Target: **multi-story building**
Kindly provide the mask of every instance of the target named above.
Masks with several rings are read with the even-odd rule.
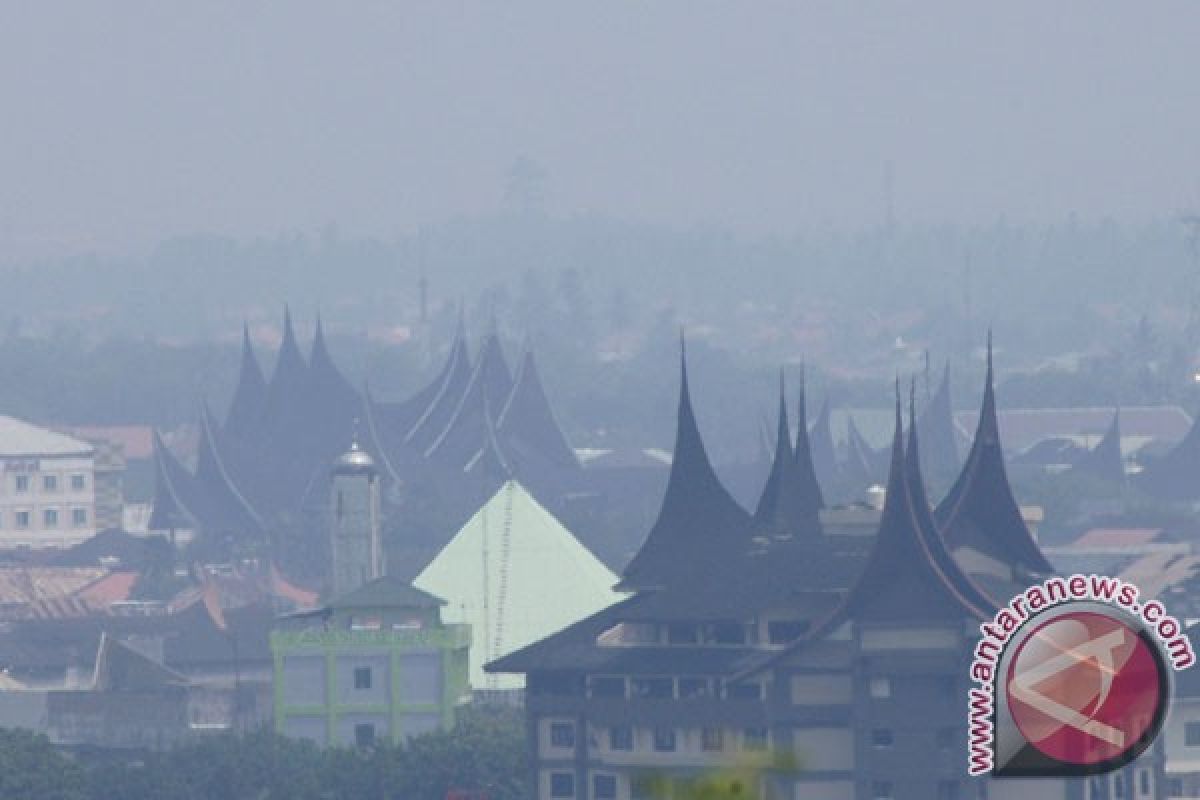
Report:
[[[904,442],[898,401],[884,506],[874,537],[830,535],[821,527],[820,498],[802,403],[793,447],[782,400],[774,464],[753,516],[743,511],[723,488],[707,458],[693,415],[684,370],[674,457],[660,516],[621,579],[633,596],[487,667],[527,673],[527,730],[536,796],[545,800],[625,800],[667,797],[677,786],[723,770],[760,766],[746,772],[757,796],[803,800],[902,800],[1162,798],[1162,748],[1155,748],[1116,773],[1087,780],[967,778],[968,667],[980,624],[1022,589],[1053,571],[1026,526],[1009,487],[998,437],[990,361],[978,431],[958,479],[936,509],[928,504],[918,452],[919,421],[913,419]]]
[[[468,670],[470,626],[441,623],[440,611],[443,601],[387,575],[333,600],[326,608],[283,617],[269,640],[275,664],[275,728],[282,734],[329,746],[368,745],[378,740],[402,741],[409,736],[452,727],[456,706],[469,701]]]
[[[0,416],[0,547],[9,548],[69,547],[89,538],[96,532],[95,510],[96,506],[96,449],[88,442],[7,416]]]

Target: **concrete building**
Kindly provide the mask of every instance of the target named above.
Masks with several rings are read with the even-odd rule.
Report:
[[[62,548],[72,546],[92,536],[96,531],[96,448],[88,442],[10,417],[0,415],[0,548]]]
[[[750,796],[810,800],[1160,800],[1165,780],[1160,749],[1153,748],[1118,772],[1084,780],[967,778],[966,773],[969,667],[980,624],[1028,585],[1054,573],[1022,518],[1007,479],[998,433],[989,351],[989,369],[978,429],[959,476],[937,508],[930,507],[922,473],[915,408],[905,440],[897,397],[885,499],[874,537],[830,535],[820,523],[821,498],[803,403],[793,448],[782,397],[773,465],[753,516],[738,506],[713,472],[696,425],[684,367],[674,459],[658,519],[619,584],[634,595],[488,666],[487,670],[525,672],[527,727],[533,787],[541,800],[636,800],[662,797],[716,771],[758,763],[762,768],[747,771]]]
[[[443,601],[392,577],[382,577],[332,601],[326,608],[282,617],[269,640],[274,663],[275,730],[284,735],[311,740],[323,746],[366,746],[378,740],[402,741],[409,736],[452,727],[456,706],[470,701],[467,677],[470,630],[468,626],[442,623],[440,611]]]

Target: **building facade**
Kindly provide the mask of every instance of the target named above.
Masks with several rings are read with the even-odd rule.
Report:
[[[979,427],[958,478],[937,508],[930,507],[922,475],[915,410],[904,438],[898,397],[884,505],[874,537],[827,535],[802,401],[794,447],[782,400],[774,463],[753,516],[741,510],[716,479],[696,427],[684,369],[675,453],[660,516],[621,580],[632,597],[490,665],[489,669],[527,674],[527,731],[536,796],[542,800],[632,800],[678,796],[678,788],[727,776],[753,784],[751,794],[781,800],[1051,800],[1157,800],[1165,796],[1162,748],[1153,748],[1119,772],[1086,780],[969,778],[966,772],[969,666],[980,624],[1022,589],[1053,571],[1026,526],[1009,487],[998,442],[990,360]]]
[[[386,577],[367,583],[321,610],[284,617],[270,637],[270,647],[274,659],[275,729],[283,735],[309,739],[323,746],[367,746],[382,739],[398,743],[413,735],[451,728],[457,706],[469,701],[468,670],[469,626],[441,623],[441,600],[394,578]]]
[[[63,548],[75,545],[91,537],[96,531],[96,449],[87,442],[9,417],[0,417],[0,548]]]

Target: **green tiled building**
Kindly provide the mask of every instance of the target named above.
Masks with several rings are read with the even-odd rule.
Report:
[[[365,746],[384,738],[396,742],[417,734],[451,727],[456,707],[469,699],[468,654],[471,637],[469,625],[442,624],[440,608],[445,602],[398,579],[384,576],[335,599],[325,608],[282,617],[269,642],[274,660],[274,714],[276,730],[283,735],[309,739],[326,746]]]

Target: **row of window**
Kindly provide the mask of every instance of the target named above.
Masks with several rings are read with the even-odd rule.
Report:
[[[637,676],[628,679],[623,676],[591,676],[588,680],[588,692],[590,697],[599,698],[673,699],[691,699],[722,696],[722,690],[725,699],[742,700],[761,700],[763,693],[761,685],[754,683],[722,685],[717,679],[703,677]]]
[[[41,491],[51,493],[59,491],[60,487],[59,475],[51,473],[41,474]],[[13,474],[13,487],[15,492],[19,494],[29,492],[31,484],[31,475],[24,473]],[[72,491],[84,491],[86,487],[86,476],[82,473],[74,473],[69,476],[69,486]]]
[[[60,510],[55,508],[46,508],[41,511],[41,528],[46,529],[60,529]],[[12,527],[18,530],[27,530],[32,527],[33,517],[33,512],[29,510],[17,510],[12,513]],[[70,512],[70,522],[72,527],[83,528],[88,525],[89,517],[87,508],[72,508]],[[4,527],[3,513],[0,511],[0,528]]]
[[[555,722],[550,725],[550,743],[553,748],[572,749],[576,746],[576,728],[573,722]],[[608,728],[608,744],[611,751],[632,751],[634,747],[634,727],[627,725],[619,725]],[[668,727],[658,727],[653,730],[652,747],[655,752],[676,752],[678,744],[676,729]],[[762,727],[748,727],[743,729],[742,749],[748,751],[761,751],[766,749],[768,744],[768,731]],[[706,727],[701,730],[701,746],[704,751],[719,752],[725,750],[724,731],[721,727]]]
[[[566,800],[576,796],[575,773],[563,771],[550,773],[550,796],[556,800]],[[616,776],[602,773],[592,774],[592,799],[597,800],[614,800],[617,795],[617,783]],[[930,800],[958,800],[962,797],[961,784],[956,780],[943,780],[938,783],[935,798]],[[891,800],[895,797],[893,784],[889,781],[873,781],[871,787],[871,800]],[[644,795],[635,784],[633,793],[636,798]]]

